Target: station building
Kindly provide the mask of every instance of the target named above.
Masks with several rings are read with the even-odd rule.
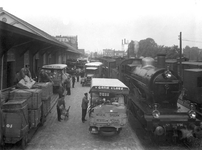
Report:
[[[1,90],[8,87],[11,87],[13,84],[16,72],[17,72],[26,65],[30,66],[29,67],[33,77],[38,75],[39,68],[46,64],[62,63],[66,63],[67,59],[71,58],[77,59],[84,54],[78,50],[79,49],[72,46],[67,43],[60,42],[54,37],[32,25],[21,19],[15,16],[4,10],[0,6],[0,70],[1,68],[0,75],[0,86]]]

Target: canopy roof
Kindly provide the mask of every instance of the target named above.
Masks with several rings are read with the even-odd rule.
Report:
[[[7,23],[0,21],[0,39],[3,39],[0,41],[3,41],[5,48],[9,48],[26,42],[30,44],[31,42],[35,44],[39,45],[39,42],[47,43],[50,45],[48,46],[53,46],[53,50],[56,46],[56,48],[60,48],[69,52],[71,52],[81,54],[81,52],[80,51],[69,44],[58,41],[56,38],[50,35],[38,28],[19,18],[0,8],[0,18],[6,18],[8,19]]]
[[[45,65],[41,68],[44,69],[63,69],[67,67],[67,65],[65,64],[52,64],[48,65]]]
[[[98,62],[89,62],[91,63],[86,63],[85,66],[100,66],[104,63]]]
[[[99,68],[95,67],[86,67],[86,70],[97,70]]]
[[[118,79],[104,78],[92,78],[92,80],[90,92],[102,91],[109,92],[120,93],[125,94],[129,94],[129,88],[123,83],[119,80]]]

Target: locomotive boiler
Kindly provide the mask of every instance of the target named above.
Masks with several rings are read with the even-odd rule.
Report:
[[[190,110],[177,103],[180,94],[182,89],[182,83],[181,79],[177,74],[177,73],[171,70],[167,67],[165,67],[165,55],[158,55],[157,62],[152,58],[148,57],[141,59],[126,60],[122,62],[119,68],[119,73],[122,81],[129,87],[131,92],[130,97],[127,103],[128,108],[130,111],[138,120],[146,130],[151,131],[155,135],[159,137],[166,135],[172,135],[172,137],[176,137],[187,138],[194,137],[198,132],[200,128],[200,121],[196,117],[196,113],[192,104],[190,104]],[[192,133],[188,134],[185,133]]]
[[[172,107],[176,106],[177,102],[177,100],[181,91],[182,86],[180,78],[176,73],[168,69],[162,68],[158,68],[154,66],[154,60],[151,58],[144,58],[142,61],[142,65],[137,67],[133,68],[131,75],[134,80],[131,83],[137,86],[137,87],[140,91],[142,95],[150,104],[155,103],[161,103],[161,105],[166,105],[168,108],[168,105],[172,105]]]

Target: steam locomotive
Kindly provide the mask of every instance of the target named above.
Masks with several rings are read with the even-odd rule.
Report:
[[[169,69],[169,67],[165,67],[165,55],[158,55],[156,65],[153,58],[148,57],[141,59],[126,59],[121,62],[118,68],[118,72],[117,77],[129,87],[131,92],[129,100],[127,101],[127,105],[129,110],[138,120],[146,130],[151,131],[152,134],[159,137],[170,135],[175,139],[180,138],[186,138],[188,139],[198,135],[201,130],[200,126],[202,123],[197,118],[194,105],[191,102],[189,108],[183,106],[178,103],[178,99],[181,93],[182,89],[182,81],[176,72]]]

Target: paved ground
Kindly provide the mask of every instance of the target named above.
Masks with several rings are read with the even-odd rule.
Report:
[[[26,150],[64,150],[62,149],[69,150],[115,150],[113,149],[120,150],[142,150],[143,148],[140,142],[135,133],[131,128],[129,123],[126,128],[121,131],[120,135],[109,136],[105,136],[93,135],[89,133],[88,127],[88,122],[82,123],[81,118],[81,101],[84,93],[89,91],[89,87],[82,87],[78,81],[72,89],[71,90],[72,94],[65,97],[66,107],[71,106],[70,111],[70,115],[68,120],[60,122],[57,121],[56,107],[55,106],[49,115],[48,114],[47,120],[44,125],[44,126],[39,128],[37,132],[32,139],[28,144]],[[88,120],[88,116],[87,119]]]

